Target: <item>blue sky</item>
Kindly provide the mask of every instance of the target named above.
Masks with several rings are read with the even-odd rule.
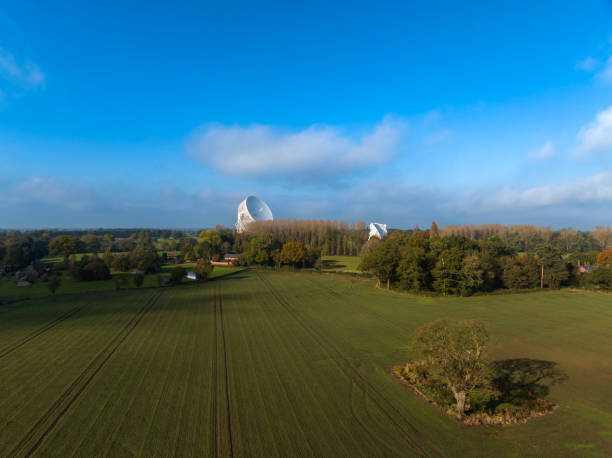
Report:
[[[475,223],[534,224],[585,229],[612,223],[612,2],[472,2],[469,7],[459,2],[310,2],[299,6],[290,2],[171,2],[26,2],[0,2],[0,228],[77,227],[172,227],[195,228],[234,223],[237,203],[250,193],[267,200],[276,217],[380,221],[398,227]]]

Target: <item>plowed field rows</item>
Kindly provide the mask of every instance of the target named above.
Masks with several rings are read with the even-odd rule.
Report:
[[[501,456],[605,456],[612,453],[612,296],[566,292],[468,298],[422,298],[374,290],[370,281],[330,275],[249,272],[199,285],[163,289],[85,294],[17,303],[0,309],[0,456]],[[389,374],[392,366],[406,360],[405,347],[414,328],[445,315],[483,319],[492,335],[492,355],[499,358],[524,357],[557,361],[570,378],[564,384],[551,387],[550,397],[562,406],[557,412],[524,425],[501,428],[465,427],[452,421],[409,392]]]

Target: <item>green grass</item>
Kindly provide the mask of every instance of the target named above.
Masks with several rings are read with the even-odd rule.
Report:
[[[29,286],[17,287],[13,278],[0,278],[0,302],[40,298],[52,295],[45,282],[37,281]],[[60,295],[100,291],[109,291],[115,289],[115,284],[113,280],[93,281],[80,282],[72,279],[67,273],[62,278],[60,287],[57,289],[56,294]],[[160,274],[156,274],[146,275],[142,288],[157,288],[159,285],[157,278],[160,275],[169,275],[170,271],[173,266],[163,266]],[[243,269],[242,267],[234,266],[215,266],[210,276],[211,279],[235,273]],[[112,271],[113,278],[118,277],[124,277],[128,280],[127,288],[137,288],[133,283],[133,275],[129,273]],[[183,264],[186,271],[192,271],[194,264]]]
[[[338,271],[356,273],[362,273],[358,270],[358,266],[360,262],[360,256],[322,256],[323,270],[330,271]]]
[[[303,273],[245,272],[207,283],[161,289],[110,291],[42,299],[0,306],[0,378],[4,395],[0,399],[0,456],[34,454],[52,456],[132,455],[145,456],[210,456],[214,455],[257,456],[609,456],[612,452],[612,344],[612,295],[562,292],[464,298],[429,298],[376,290],[370,280],[346,276]],[[410,333],[421,324],[445,316],[482,319],[492,336],[492,358],[530,358],[557,361],[570,379],[551,388],[550,398],[562,406],[554,414],[509,427],[466,427],[456,423],[407,390],[390,374],[392,366],[405,361]]]

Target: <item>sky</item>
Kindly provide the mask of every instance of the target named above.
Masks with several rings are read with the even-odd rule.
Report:
[[[428,227],[433,220],[441,226],[456,224],[532,224],[583,229],[612,224],[612,5],[611,1],[417,2],[135,2],[21,1],[0,1],[0,228],[83,228],[114,227],[199,228],[234,225],[238,203],[251,193],[265,199],[276,218],[378,221],[397,228]]]

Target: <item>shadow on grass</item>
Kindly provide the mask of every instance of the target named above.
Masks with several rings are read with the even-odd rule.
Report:
[[[322,260],[322,263],[323,269],[342,269],[347,267],[347,265],[341,263],[336,260]]]
[[[499,393],[498,402],[505,402],[519,404],[546,397],[550,391],[550,387],[568,380],[567,374],[558,367],[558,363],[552,361],[536,360],[524,358],[495,361],[492,365],[497,375],[493,382],[493,386]]]

